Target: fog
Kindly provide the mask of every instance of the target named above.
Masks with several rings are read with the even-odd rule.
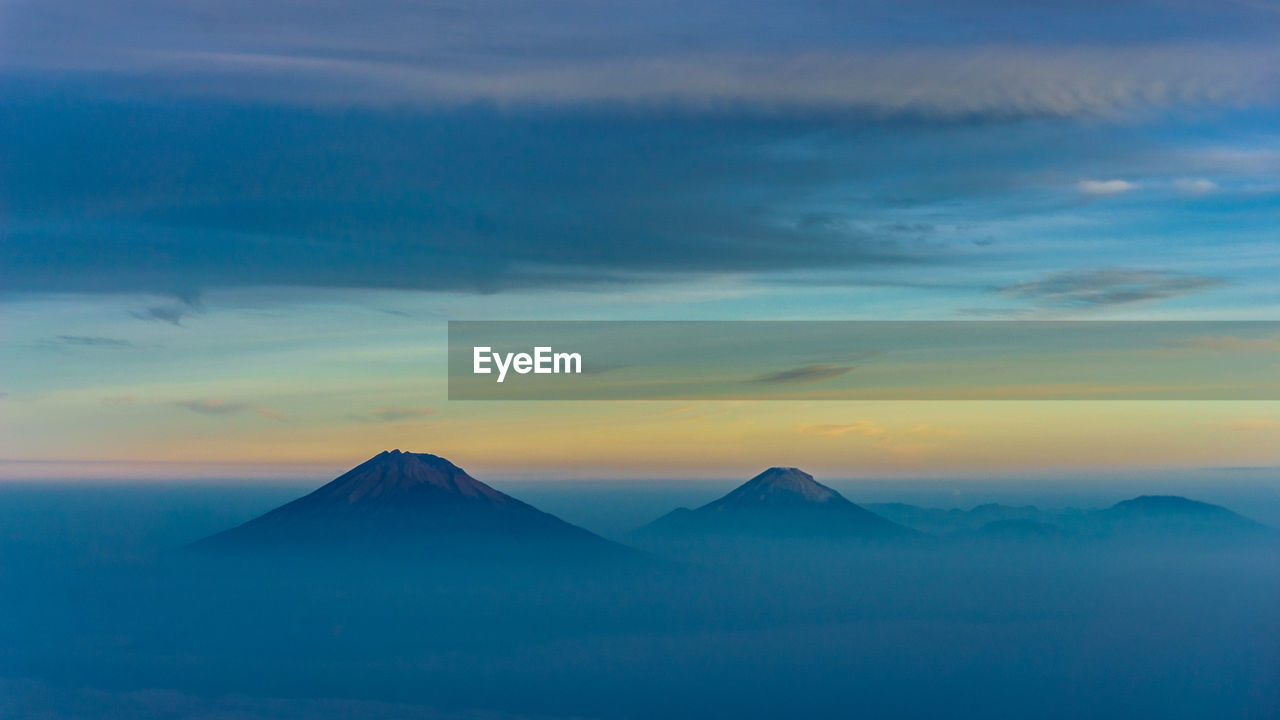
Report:
[[[625,561],[472,562],[443,546],[428,557],[271,553],[212,556],[183,549],[192,541],[235,525],[302,493],[297,485],[108,486],[31,484],[0,486],[0,716],[54,718],[394,718],[584,717],[588,718],[963,717],[1271,718],[1280,702],[1280,546],[1271,534],[1242,537],[1181,533],[1129,536],[926,534],[895,542],[759,538],[645,539],[628,531],[679,505],[696,505],[721,494],[734,483],[563,484],[501,484],[502,489],[568,520],[640,549]],[[1098,485],[1094,496],[1013,493],[996,485],[954,484],[965,493],[955,505],[933,484],[899,483],[897,500],[946,509],[999,499],[1063,510],[1072,501],[1085,510],[1135,495],[1130,487]],[[837,486],[852,500],[869,504],[890,501],[889,486]],[[1198,499],[1219,492],[1244,501],[1249,490],[1207,486],[1178,490]],[[1247,515],[1275,496],[1255,487],[1255,501],[1230,507]]]

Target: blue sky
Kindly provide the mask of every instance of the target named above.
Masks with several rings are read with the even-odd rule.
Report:
[[[163,434],[180,461],[213,462],[212,453],[193,450],[210,434],[267,434],[302,456],[322,440],[290,425],[302,416],[336,434],[374,417],[419,418],[402,436],[448,447],[450,423],[485,423],[483,411],[445,406],[438,358],[446,319],[1111,318],[1275,319],[1279,305],[1280,85],[1275,72],[1280,11],[1266,2],[1017,3],[869,2],[687,3],[347,2],[113,3],[53,0],[0,6],[0,185],[5,223],[0,230],[0,457],[24,461],[145,461]],[[1242,417],[1263,429],[1276,408],[1255,406]]]

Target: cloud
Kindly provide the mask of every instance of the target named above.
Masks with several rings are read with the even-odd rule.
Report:
[[[695,117],[651,118],[622,113],[500,113],[478,107],[423,115],[388,111],[351,114],[284,109],[269,116],[233,105],[170,107],[31,101],[0,117],[0,136],[30,138],[10,149],[11,162],[0,166],[8,214],[0,243],[0,286],[11,292],[147,292],[176,298],[134,310],[138,319],[181,325],[201,308],[191,298],[204,289],[272,286],[366,288],[488,293],[527,288],[607,288],[688,278],[792,271],[914,267],[944,261],[948,252],[934,237],[890,231],[886,223],[857,220],[863,209],[843,207],[828,224],[800,222],[833,184],[885,183],[877,166],[896,163],[897,157],[856,158],[876,151],[839,123],[729,119],[712,123]],[[80,179],[71,186],[29,169],[52,164]],[[76,163],[40,155],[45,143],[58,143]],[[938,136],[923,141],[942,154],[963,155]],[[788,146],[813,134],[815,147],[798,154]],[[180,190],[156,179],[181,175]],[[405,162],[416,156],[432,157],[432,163]]]
[[[1010,297],[1052,307],[1103,307],[1178,297],[1224,285],[1221,278],[1156,270],[1094,269],[1050,273],[1039,280],[998,287],[997,292]]]
[[[1055,167],[1063,178],[1108,186],[1117,167],[1137,178],[1158,177],[1151,145],[1182,143],[1098,120],[1139,108],[1236,103],[1277,92],[1263,59],[1280,52],[1230,42],[1159,45],[1135,22],[1131,42],[1073,47],[1061,36],[1030,43],[1024,26],[1013,41],[979,45],[936,12],[923,13],[955,42],[920,42],[919,18],[903,10],[903,39],[779,34],[765,18],[743,18],[691,47],[681,23],[646,3],[562,4],[535,13],[516,3],[479,1],[449,8],[369,2],[356,28],[329,3],[279,32],[280,1],[231,0],[226,11],[238,21],[211,28],[153,0],[86,16],[71,0],[47,0],[11,13],[20,47],[6,47],[6,72],[30,77],[31,93],[15,93],[0,121],[0,136],[25,139],[5,148],[6,226],[0,239],[0,286],[12,292],[148,292],[182,295],[206,288],[261,286],[379,288],[491,293],[524,288],[614,288],[627,283],[828,272],[866,284],[879,272],[941,267],[962,274],[978,253],[946,229],[956,221],[1023,214],[1002,191],[1025,188],[1029,169]],[[179,303],[138,310],[139,318],[180,325],[195,310]],[[46,29],[85,22],[75,44]],[[1057,117],[1089,115],[1088,129],[1067,131]],[[1020,244],[997,231],[998,249],[1017,254]],[[782,17],[799,11],[781,1],[770,6]],[[822,13],[862,13],[829,2]],[[991,6],[987,17],[1004,19],[1010,8]],[[1176,172],[1216,174],[1195,165]]]
[[[813,383],[820,382],[844,375],[853,370],[857,366],[851,365],[823,364],[816,364],[789,369],[759,376],[753,381],[761,383]]]
[[[95,347],[120,348],[129,348],[134,347],[133,343],[126,340],[106,337],[90,336],[59,335],[55,337],[55,341],[61,344],[78,346]]]
[[[103,404],[109,406],[116,406],[132,404],[136,401],[136,397],[132,395],[125,395],[121,396],[110,396],[102,399]]]
[[[801,424],[796,427],[798,433],[823,437],[842,437],[848,435],[853,435],[877,438],[880,443],[889,446],[918,446],[929,440],[955,436],[959,434],[957,430],[925,424],[918,424],[900,432],[889,432],[873,421],[864,421],[843,424]]]
[[[359,22],[351,22],[349,2],[301,11],[289,0],[230,0],[219,7],[233,22],[211,25],[201,15],[149,0],[113,6],[110,12],[86,12],[77,0],[44,0],[7,13],[6,65],[10,71],[42,78],[83,76],[97,88],[134,95],[229,97],[242,101],[353,106],[408,106],[625,104],[710,110],[739,106],[859,109],[880,113],[983,114],[1011,117],[1113,113],[1134,107],[1208,104],[1232,106],[1276,96],[1269,68],[1277,64],[1277,49],[1257,28],[1274,27],[1274,15],[1250,7],[1179,3],[1178,12],[1158,12],[1160,29],[1152,31],[1149,13],[1121,13],[1079,3],[1062,3],[1029,13],[1002,0],[969,2],[961,13],[929,0],[796,6],[783,0],[764,0],[744,15],[728,0],[704,2],[694,14],[672,12],[666,4],[623,0],[606,4],[575,0],[535,6],[513,0],[477,0],[449,5],[373,0],[359,4]],[[1086,43],[1069,29],[1097,28]]]
[[[1269,175],[1280,161],[1280,148],[1275,147],[1274,137],[1270,143],[1246,142],[1236,146],[1216,146],[1199,148],[1188,152],[1188,160],[1194,164],[1212,172],[1233,175]]]
[[[838,437],[851,434],[873,437],[885,435],[885,431],[875,423],[871,421],[859,421],[854,423],[844,424],[801,424],[797,426],[797,433],[829,437]]]
[[[1174,181],[1173,185],[1178,192],[1184,195],[1191,196],[1201,196],[1212,193],[1218,190],[1219,186],[1211,180],[1203,178],[1182,178]]]
[[[980,115],[1059,116],[1112,114],[1137,107],[1222,103],[1228,98],[1244,101],[1274,97],[1265,74],[1235,63],[1277,55],[1271,48],[1250,48],[1161,46],[1137,48],[1036,48],[993,45],[975,47],[898,49],[881,51],[812,49],[666,53],[643,56],[536,58],[471,65],[405,62],[269,52],[166,50],[132,54],[110,69],[124,78],[141,74],[134,60],[163,65],[171,76],[190,78],[186,92],[292,103],[386,106],[401,103],[431,106],[468,104],[487,101],[511,104],[625,103],[634,105],[675,104],[702,107],[740,103],[775,107],[866,108],[879,112],[963,117]],[[285,82],[268,85],[260,81],[274,77]]]
[[[176,302],[170,303],[153,305],[131,313],[134,317],[144,320],[168,323],[177,326],[181,326],[181,320],[197,311],[197,307],[193,304],[189,303]]]
[[[218,416],[229,416],[247,412],[251,412],[261,417],[279,421],[283,421],[288,418],[282,413],[271,409],[256,407],[247,403],[228,401],[218,398],[179,401],[174,404],[201,415]],[[133,402],[132,397],[127,402]]]
[[[228,415],[250,410],[250,406],[244,403],[236,402],[230,402],[219,399],[196,399],[198,400],[179,401],[174,404],[196,413],[207,415]]]
[[[1042,315],[1037,311],[1024,308],[1001,308],[979,307],[962,307],[955,310],[956,314],[967,317],[1014,319],[1034,319]]]
[[[427,407],[380,406],[374,408],[364,415],[356,415],[351,418],[365,422],[393,422],[407,420],[419,419],[436,414],[438,409]]]
[[[1107,196],[1123,194],[1138,188],[1137,184],[1121,179],[1098,180],[1088,179],[1082,179],[1077,184],[1077,189],[1086,195],[1099,196]]]

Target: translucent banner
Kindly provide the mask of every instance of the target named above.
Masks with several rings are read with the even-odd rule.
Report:
[[[1280,400],[1280,322],[1006,321],[453,321],[449,322],[449,400]]]

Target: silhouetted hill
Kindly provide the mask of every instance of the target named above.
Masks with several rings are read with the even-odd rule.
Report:
[[[315,491],[237,527],[202,540],[194,546],[199,549],[308,550],[351,553],[373,557],[408,554],[441,561],[481,556],[510,557],[627,553],[631,551],[511,497],[475,479],[453,463],[436,455],[395,451],[381,453]]]
[[[1101,510],[1080,510],[1076,509],[1042,510],[1032,506],[980,505],[969,510],[926,508],[900,503],[874,504],[869,508],[896,522],[921,531],[946,536],[1012,540],[1058,538],[1096,539],[1153,538],[1172,540],[1217,538],[1227,540],[1262,538],[1277,535],[1272,529],[1222,507],[1177,496],[1140,496]]]
[[[940,535],[975,532],[992,523],[1015,522],[1027,522],[1053,524],[1057,521],[1054,515],[1032,506],[1014,506],[990,503],[977,506],[969,510],[928,508],[902,503],[877,503],[866,505],[867,509],[895,522],[922,532]]]
[[[1095,531],[1113,535],[1130,535],[1237,538],[1272,535],[1273,530],[1223,507],[1178,496],[1143,495],[1117,504],[1089,515],[1088,520]]]
[[[887,538],[914,535],[914,531],[890,521],[851,502],[832,489],[819,483],[810,475],[796,468],[774,467],[763,472],[719,499],[693,510],[680,508],[639,529],[637,533],[646,537],[683,536],[706,534],[751,536]]]

